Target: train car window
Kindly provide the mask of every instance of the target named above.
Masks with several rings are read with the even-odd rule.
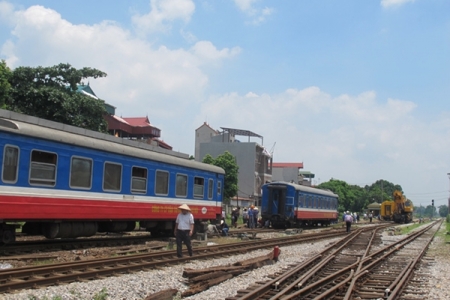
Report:
[[[187,195],[187,189],[188,175],[178,174],[176,176],[176,196],[179,197],[186,197]]]
[[[56,173],[57,155],[54,153],[47,152],[36,150],[31,151],[30,175],[29,180],[30,184],[35,185],[40,185],[55,186],[56,182]]]
[[[117,192],[121,190],[122,174],[122,165],[120,164],[105,162],[104,167],[103,186],[103,190],[108,191],[113,191]]]
[[[303,207],[301,208],[305,207],[306,203],[305,202],[305,196],[306,195],[302,194],[300,196],[300,207]]]
[[[92,159],[77,157],[72,157],[71,161],[70,178],[69,184],[71,188],[79,188],[90,189],[92,184],[92,166],[93,164]]]
[[[213,188],[214,183],[213,179],[209,179],[208,182],[208,199],[212,199],[213,197]]]
[[[146,168],[138,167],[132,167],[132,174],[131,181],[132,179],[131,186],[131,192],[133,193],[146,194],[147,192],[147,183],[148,175],[147,170]]]
[[[6,145],[4,149],[3,161],[2,172],[2,181],[4,182],[13,183],[17,182],[18,174],[19,151],[19,148],[14,146]]]
[[[221,191],[222,185],[221,181],[217,181],[217,194],[220,195],[221,195]]]
[[[194,177],[194,197],[199,197],[203,198],[204,196],[204,178],[200,177]]]
[[[165,171],[156,170],[156,179],[155,190],[155,194],[162,195],[168,195],[169,187],[169,173]]]

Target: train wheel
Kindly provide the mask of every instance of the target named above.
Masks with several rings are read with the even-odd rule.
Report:
[[[4,244],[14,243],[15,241],[15,234],[14,230],[9,229],[5,229],[3,232],[1,241],[2,241],[3,245]]]

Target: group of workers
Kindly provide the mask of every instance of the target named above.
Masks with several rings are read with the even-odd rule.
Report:
[[[243,209],[243,215],[242,213],[243,222],[248,228],[253,229],[258,227],[258,224],[259,212],[258,208],[253,205],[251,205],[248,209],[246,208]],[[236,218],[233,220],[235,220],[234,227],[237,227],[237,222],[239,215],[239,210],[240,210],[239,206],[231,212],[233,217],[233,212],[236,210],[238,212]]]
[[[357,213],[352,213],[348,211],[344,212],[342,220],[346,223],[346,231],[349,232],[350,232],[351,226],[352,223],[356,223],[358,222],[360,217],[359,216]],[[364,219],[368,218],[370,223],[372,222],[373,215],[373,211],[370,211],[368,215],[366,214],[364,214]]]

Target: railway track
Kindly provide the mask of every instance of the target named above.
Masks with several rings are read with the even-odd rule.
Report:
[[[413,276],[413,269],[417,266],[431,241],[434,233],[439,227],[436,222],[398,241],[386,246],[382,246],[378,230],[386,226],[374,228],[361,228],[332,245],[313,257],[283,273],[274,275],[273,280],[253,285],[246,289],[238,291],[236,296],[227,298],[227,300],[260,299],[383,299],[398,299],[408,283],[408,279]],[[409,297],[411,297],[411,289],[408,289]]]
[[[57,284],[62,284],[77,281],[93,280],[111,276],[133,272],[149,270],[159,267],[177,264],[181,262],[193,259],[189,257],[177,258],[176,251],[161,251],[161,252],[93,260],[69,263],[65,263],[42,266],[17,268],[0,271],[0,292],[11,292],[15,290],[30,288],[35,288]],[[250,240],[243,243],[237,243],[194,248],[194,259],[209,259],[215,257],[228,256],[234,254],[238,254],[260,249],[306,242],[310,242],[316,240],[338,237],[346,234],[344,230],[331,230],[324,233],[318,233],[295,235],[279,238],[260,240]]]
[[[107,247],[131,245],[145,244],[148,241],[156,239],[147,235],[145,236],[130,236],[94,238],[84,239],[69,239],[47,240],[19,241],[13,244],[9,244],[0,246],[0,255],[2,259],[8,259],[9,256],[13,256],[31,254],[38,252],[45,252],[61,250],[67,250],[82,249],[98,247]]]

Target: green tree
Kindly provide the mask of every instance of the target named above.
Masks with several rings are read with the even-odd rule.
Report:
[[[236,196],[238,189],[238,172],[239,168],[236,162],[235,158],[229,151],[225,151],[225,153],[220,155],[214,159],[211,155],[207,154],[203,159],[203,163],[211,164],[222,168],[225,170],[224,187],[224,203],[228,203],[232,197]]]
[[[448,206],[446,205],[443,205],[439,206],[439,215],[442,217],[446,217],[448,214]]]
[[[355,209],[354,205],[356,196],[355,193],[355,188],[351,188],[346,182],[341,180],[331,179],[330,181],[321,183],[317,188],[329,190],[338,195],[339,197],[338,204],[338,208],[339,212],[350,210],[360,211]]]
[[[435,206],[429,205],[425,208],[424,215],[424,216],[432,218],[430,217],[437,217],[436,210]]]
[[[364,211],[370,203],[375,202],[381,203],[383,198],[383,200],[392,199],[392,194],[394,190],[402,190],[401,186],[392,183],[384,180],[379,180],[369,186],[367,184],[364,188],[356,185],[350,185],[344,181],[332,179],[330,181],[321,183],[318,188],[330,190],[339,196],[339,200],[338,211],[341,212],[345,211],[360,212]]]
[[[107,124],[103,117],[106,111],[103,101],[88,96],[77,92],[77,85],[81,83],[83,79],[104,77],[108,74],[96,69],[90,68],[75,69],[69,64],[60,64],[52,67],[18,67],[12,71],[12,75],[9,81],[11,85],[10,97],[6,100],[6,108],[13,111],[46,119],[92,130],[106,132],[107,130]]]
[[[0,63],[0,108],[5,108],[5,104],[8,98],[11,88],[9,81],[12,75],[11,71],[4,60],[1,60]]]
[[[417,217],[424,217],[425,215],[425,207],[421,205],[419,206],[415,206],[414,209],[414,215]]]
[[[381,203],[386,200],[393,200],[393,193],[395,190],[399,190],[403,193],[401,185],[397,185],[385,180],[380,179],[376,181],[376,182],[369,186],[366,185],[364,188],[367,192],[366,196],[368,199],[370,203],[377,202],[377,203]]]

